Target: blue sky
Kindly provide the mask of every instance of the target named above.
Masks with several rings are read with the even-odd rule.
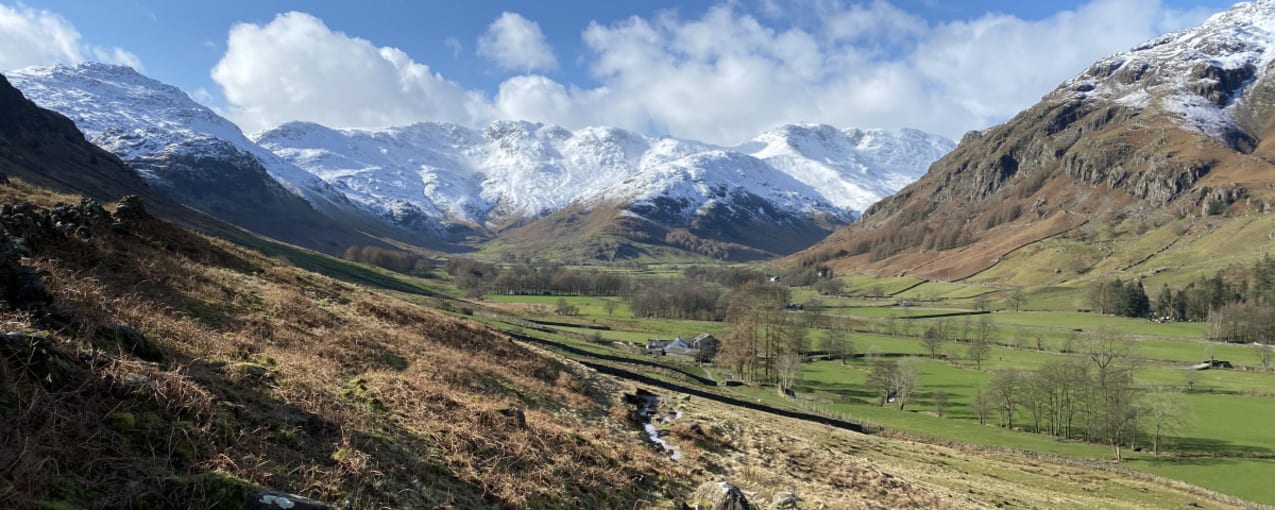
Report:
[[[575,126],[605,124],[720,143],[736,143],[779,123],[803,121],[860,127],[917,127],[952,137],[1005,120],[1096,59],[1166,31],[1192,26],[1231,2],[1203,0],[980,1],[898,0],[894,1],[780,0],[603,2],[574,0],[536,2],[298,1],[170,1],[0,0],[0,27],[16,27],[0,32],[0,69],[97,59],[140,66],[146,75],[178,86],[252,131],[288,120],[310,120],[340,127],[364,127],[439,119],[477,126],[495,119],[523,119]]]

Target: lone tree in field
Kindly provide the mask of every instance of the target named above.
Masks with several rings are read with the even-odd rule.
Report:
[[[989,315],[983,315],[979,320],[977,324],[977,336],[976,341],[988,344],[992,343],[997,333],[997,329],[995,324]]]
[[[854,348],[853,344],[849,339],[848,333],[843,331],[830,331],[826,332],[821,345],[822,349],[827,352],[830,358],[836,358],[840,359],[842,364],[846,365],[846,359],[854,354]]]
[[[606,299],[602,301],[604,310],[608,316],[613,316],[618,306],[618,301],[611,299]]]
[[[940,323],[927,329],[923,335],[922,342],[929,354],[931,358],[937,358],[941,352],[943,345],[946,341],[946,326],[941,322]]]
[[[987,342],[977,338],[973,343],[969,344],[967,351],[967,357],[975,362],[976,365],[976,369],[981,370],[981,362],[987,358],[990,354],[990,347]]]
[[[556,303],[555,310],[556,315],[571,316],[577,315],[579,311],[577,306],[571,304],[564,298],[559,298]]]
[[[985,425],[988,417],[992,409],[992,404],[989,397],[981,386],[976,388],[976,394],[970,405],[978,419],[980,425]]]
[[[1271,346],[1265,343],[1256,343],[1252,345],[1257,352],[1258,358],[1263,368],[1269,370],[1272,365],[1272,353]]]
[[[1020,311],[1021,307],[1026,305],[1027,301],[1026,295],[1021,287],[1018,287],[1013,290],[1007,299],[1006,304],[1015,311]]]
[[[777,388],[780,395],[787,395],[801,378],[802,370],[802,360],[801,355],[795,352],[786,352],[778,356],[775,363],[776,372],[778,377],[778,384]]]
[[[987,310],[989,305],[989,301],[987,297],[983,295],[980,295],[974,298],[973,304],[975,311],[983,311]]]
[[[946,392],[942,390],[936,390],[933,395],[934,403],[937,415],[937,416],[942,417],[945,410],[949,406],[948,396]]]
[[[918,386],[920,379],[920,372],[914,359],[905,359],[900,361],[876,361],[865,383],[869,387],[878,390],[880,397],[880,405],[884,406],[890,403],[897,403],[900,410],[904,409],[913,390]]]
[[[1157,455],[1166,435],[1176,433],[1186,424],[1187,414],[1185,403],[1180,392],[1171,388],[1157,388],[1142,395],[1139,405],[1142,411],[1140,415],[1146,430],[1151,435],[1153,454]]]

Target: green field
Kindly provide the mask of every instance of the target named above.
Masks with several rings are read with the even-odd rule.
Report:
[[[1174,478],[1255,501],[1275,504],[1275,493],[1262,481],[1275,475],[1275,433],[1257,424],[1275,422],[1275,374],[1261,371],[1257,351],[1249,346],[1204,342],[1205,326],[1199,323],[1162,323],[1075,311],[1084,302],[1085,288],[1062,285],[1027,288],[1028,303],[1021,312],[1005,309],[1006,286],[927,282],[917,278],[881,278],[870,275],[844,275],[848,296],[822,296],[807,288],[793,289],[792,302],[821,302],[827,315],[850,321],[853,349],[859,356],[847,361],[814,361],[804,364],[796,400],[781,397],[768,385],[723,390],[770,404],[837,414],[915,436],[994,447],[1005,447],[1107,462],[1114,456],[1111,447],[1030,432],[1030,414],[1020,408],[1015,415],[1015,430],[998,427],[995,415],[987,425],[980,425],[971,405],[979,388],[986,388],[998,369],[1036,369],[1049,362],[1076,355],[1086,334],[1114,334],[1130,342],[1136,382],[1143,386],[1188,389],[1181,398],[1187,411],[1183,426],[1166,438],[1163,455],[1125,450],[1123,466]],[[673,361],[630,353],[587,341],[591,337],[639,344],[650,338],[690,337],[704,331],[722,336],[730,329],[727,323],[636,318],[619,297],[487,295],[484,300],[525,319],[567,324],[550,326],[560,333],[536,333],[593,353],[666,363]],[[875,391],[864,384],[876,356],[883,358],[916,357],[922,379],[905,410],[877,405]],[[992,348],[980,366],[965,357],[969,343],[953,340],[943,344],[939,359],[931,359],[921,337],[928,328],[944,325],[953,337],[973,339],[984,322]],[[1237,365],[1237,370],[1194,371],[1187,368],[1211,356]],[[828,332],[813,328],[805,334],[808,348],[818,348]],[[677,277],[676,266],[643,271],[638,277]],[[560,299],[578,308],[578,315],[561,316],[553,312]],[[935,392],[945,392],[949,404],[941,417],[936,413]],[[992,313],[972,314],[975,303],[989,304]],[[667,379],[659,370],[639,369],[641,373]],[[604,306],[606,299],[618,303],[609,315]],[[680,370],[701,370],[694,367],[670,364]],[[912,301],[913,306],[897,306],[899,301]],[[1178,451],[1192,452],[1190,457],[1178,457]]]

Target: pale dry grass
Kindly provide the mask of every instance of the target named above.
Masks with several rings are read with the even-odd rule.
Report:
[[[271,487],[357,507],[445,507],[630,508],[651,506],[667,499],[647,500],[652,493],[675,494],[684,483],[664,474],[667,462],[611,416],[610,401],[564,361],[522,347],[496,333],[381,294],[297,269],[229,244],[156,222],[128,233],[99,232],[89,241],[68,241],[42,249],[33,260],[56,296],[56,323],[50,335],[67,361],[56,387],[47,388],[21,369],[21,359],[0,362],[0,412],[8,433],[0,436],[0,499],[22,509],[41,502],[104,507],[215,507],[241,495],[242,486]],[[99,326],[117,324],[138,329],[166,353],[163,363],[145,363],[125,353],[94,350],[90,341]],[[14,314],[1,317],[9,330],[31,329],[31,318]],[[525,427],[502,410],[524,410]],[[73,199],[40,195],[39,204]]]

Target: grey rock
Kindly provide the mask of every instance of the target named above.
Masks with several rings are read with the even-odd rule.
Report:
[[[778,509],[789,508],[796,508],[799,499],[793,492],[778,492],[773,495],[771,503],[773,507]]]
[[[698,487],[693,496],[693,501],[690,506],[699,510],[749,510],[753,508],[741,490],[737,487],[725,481],[703,483]]]

